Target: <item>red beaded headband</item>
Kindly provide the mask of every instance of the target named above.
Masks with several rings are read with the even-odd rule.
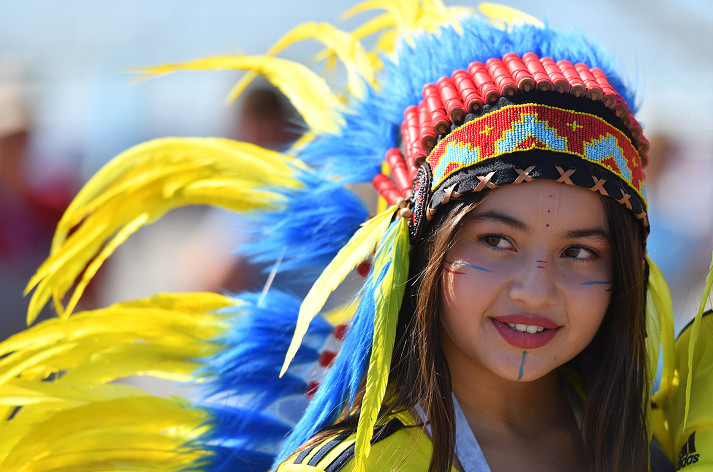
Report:
[[[491,58],[485,64],[473,61],[466,70],[455,71],[451,77],[443,77],[434,84],[427,84],[423,90],[423,100],[416,106],[406,108],[401,129],[404,155],[395,147],[385,154],[392,179],[381,173],[374,177],[373,184],[389,205],[398,204],[403,207],[402,214],[411,216],[412,236],[416,236],[420,224],[406,207],[413,208],[419,220],[428,204],[431,197],[431,169],[422,169],[424,161],[440,140],[470,118],[466,115],[490,113],[482,107],[493,105],[502,97],[513,100],[522,92],[555,92],[564,99],[568,96],[577,99],[588,98],[591,103],[599,102],[609,109],[632,138],[629,144],[619,140],[619,147],[628,157],[630,170],[643,177],[640,167],[647,165],[649,144],[643,135],[642,130],[623,98],[619,95],[601,70],[581,63],[573,64],[567,60],[556,61],[548,57],[540,58],[533,53],[526,53],[522,57],[510,52],[501,59]],[[640,184],[624,176],[614,164],[612,172],[636,190],[640,201],[633,212],[648,226]],[[451,195],[450,191],[446,197],[440,196],[439,201],[425,214],[430,217],[437,206],[448,201]],[[626,190],[620,189],[611,195],[619,201],[618,191],[627,196]],[[548,171],[542,170],[540,178],[547,178]],[[627,197],[627,209],[632,209]],[[631,152],[637,156],[632,162]],[[573,153],[580,157],[585,157],[580,153]],[[612,125],[613,134],[618,134]]]

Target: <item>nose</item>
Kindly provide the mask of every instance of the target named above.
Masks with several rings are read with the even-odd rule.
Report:
[[[551,267],[552,263],[544,258],[540,258],[534,257],[533,260],[528,260],[516,273],[511,283],[510,290],[510,298],[528,308],[533,309],[541,308],[553,305],[556,301],[557,295],[557,291],[555,285],[555,268]]]

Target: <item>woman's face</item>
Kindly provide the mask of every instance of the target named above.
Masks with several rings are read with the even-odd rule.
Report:
[[[456,235],[454,246],[446,254],[441,282],[442,343],[450,368],[484,368],[505,379],[527,381],[538,379],[573,358],[589,344],[599,328],[611,299],[612,251],[604,208],[599,194],[582,188],[549,181],[535,181],[496,189],[465,217],[461,228]]]

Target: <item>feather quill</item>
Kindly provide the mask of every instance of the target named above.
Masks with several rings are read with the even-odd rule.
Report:
[[[406,218],[401,218],[395,222],[380,245],[374,261],[374,272],[378,275],[374,283],[375,312],[373,341],[367,374],[365,393],[362,402],[356,435],[355,450],[357,468],[363,470],[363,461],[359,459],[369,456],[371,446],[370,442],[380,409],[383,402],[387,386],[399,312],[401,305],[408,276],[408,266],[409,234]]]
[[[376,245],[386,232],[390,222],[396,210],[396,206],[391,208],[368,221],[359,229],[323,271],[304,299],[301,305],[293,337],[287,352],[280,376],[284,374],[295,355],[312,320],[319,312],[330,295],[344,280],[351,271],[360,263],[371,256]]]

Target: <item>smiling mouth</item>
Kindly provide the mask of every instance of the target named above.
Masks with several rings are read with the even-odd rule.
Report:
[[[491,318],[491,321],[502,338],[509,344],[521,349],[532,349],[542,347],[549,343],[559,331],[560,327],[554,321],[541,317],[527,317],[520,315],[508,315],[495,318]]]
[[[541,326],[531,325],[520,324],[510,323],[505,323],[509,328],[515,331],[523,333],[537,334],[547,329]]]

